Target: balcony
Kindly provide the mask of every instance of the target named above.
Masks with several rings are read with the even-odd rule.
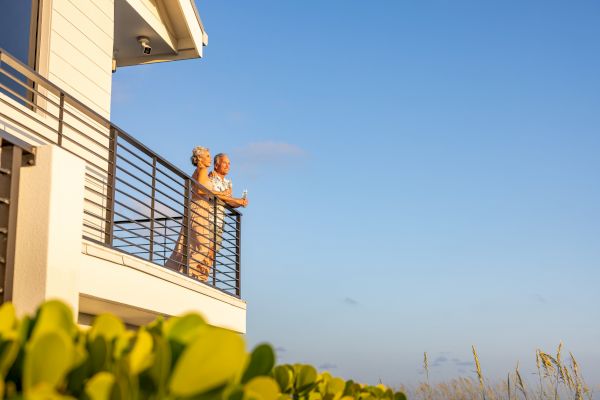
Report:
[[[81,224],[83,253],[130,266],[138,260],[144,272],[156,275],[180,276],[179,281],[197,287],[210,287],[216,297],[239,299],[241,294],[241,214],[217,198],[206,188],[130,135],[4,51],[0,50],[0,126],[34,146],[50,145],[55,146],[83,161],[85,167],[83,195],[84,204]],[[88,300],[83,303],[92,304],[95,300]]]

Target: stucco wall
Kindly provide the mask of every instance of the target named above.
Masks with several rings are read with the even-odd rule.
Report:
[[[36,148],[36,166],[22,168],[19,189],[13,293],[13,301],[19,313],[32,313],[40,303],[46,299],[58,298],[72,305],[77,313],[79,278],[79,268],[82,258],[80,247],[82,233],[84,162],[78,158],[55,146],[48,145]]]

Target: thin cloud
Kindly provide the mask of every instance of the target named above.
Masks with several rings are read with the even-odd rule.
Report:
[[[275,351],[278,353],[282,353],[287,351],[287,349],[285,347],[279,346],[275,348]]]
[[[474,362],[472,361],[463,361],[457,358],[453,358],[452,361],[457,367],[469,367],[474,366]]]
[[[239,171],[252,175],[256,175],[262,171],[272,169],[275,167],[279,168],[297,163],[307,158],[308,154],[304,149],[294,144],[283,142],[267,141],[249,143],[247,146],[237,148],[232,151],[233,162],[238,165]]]
[[[440,355],[442,356],[438,356],[434,361],[434,363],[444,363],[448,361],[448,358],[446,356]]]
[[[538,293],[535,293],[533,296],[534,299],[538,302],[542,304],[547,304],[548,301],[547,300],[545,297]]]
[[[344,304],[351,306],[357,306],[359,304],[358,301],[352,298],[348,297],[347,297],[343,299]]]
[[[332,363],[327,362],[322,364],[317,367],[321,370],[329,370],[338,368],[337,365]]]

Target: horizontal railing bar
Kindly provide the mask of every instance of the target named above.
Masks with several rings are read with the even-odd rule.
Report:
[[[142,143],[128,134],[123,131],[115,125],[113,123],[113,127],[119,131],[119,137],[121,137],[128,142],[138,148],[149,156],[155,158],[156,154]],[[161,158],[160,163],[179,176],[184,179],[188,178],[187,174],[167,161]]]
[[[120,143],[119,142],[117,148],[125,151],[140,161],[148,166],[148,167],[153,168],[153,164],[150,162],[142,158],[126,146]],[[117,153],[117,156],[128,163],[129,164],[133,166],[150,177],[152,176],[151,173],[147,172],[126,158],[125,158]]]
[[[1,83],[0,84],[0,88],[8,92],[15,97],[21,101],[25,102],[26,103],[35,109],[40,107],[24,97],[19,93]],[[25,85],[19,80],[15,80],[15,82],[21,85],[25,88],[31,91],[31,90],[32,89]],[[10,75],[3,70],[0,70],[0,72],[4,74],[5,75]]]
[[[177,180],[169,174],[168,174],[160,168],[159,168],[161,165],[157,163],[157,166],[156,171],[162,175],[168,178],[173,182],[185,189],[185,183],[183,183]],[[179,175],[175,175],[178,177],[179,177]]]
[[[10,56],[6,57],[8,54],[2,49],[0,49],[0,60],[27,77],[30,80],[37,83],[42,83],[45,89],[51,89],[55,91],[55,95],[60,96],[61,92],[65,97],[65,101],[73,102],[75,107],[84,114],[102,124],[103,123],[108,124],[107,127],[110,127],[110,122],[96,113],[90,108],[45,78],[40,75],[28,66],[19,62]]]
[[[154,218],[155,221],[165,220],[178,219],[183,219],[182,215],[177,217],[166,217]],[[137,220],[139,221],[137,222],[149,222],[152,220],[148,218],[148,219]],[[115,224],[118,224],[122,222],[123,221],[114,221]]]
[[[150,185],[121,167],[117,166],[118,169],[123,172],[135,179],[137,180],[144,185],[145,185],[150,188],[152,188],[151,183]],[[166,197],[181,206],[183,206],[183,204],[179,202],[180,201],[163,192],[157,188],[155,188],[155,191]],[[173,208],[169,207],[172,211],[179,212]],[[163,203],[163,205],[167,205],[165,204]]]
[[[43,77],[27,66],[13,59],[13,57],[4,50],[5,49],[0,48],[0,62],[5,63],[18,72],[26,76],[29,80],[40,83],[40,81],[51,87],[55,91],[55,95],[60,96],[61,90],[49,81]]]
[[[118,213],[115,209],[115,214],[128,220],[132,223],[136,223],[135,224],[147,229],[147,228],[142,225],[136,221],[128,218],[124,215],[120,213]],[[117,203],[121,206],[128,209],[133,212],[137,214],[142,215],[142,214],[128,206],[116,200],[115,199],[115,203]],[[162,225],[161,228],[174,232],[174,235],[180,233],[174,230],[170,227]]]
[[[117,189],[116,191],[134,200],[137,204],[141,205],[150,210],[150,206],[142,202],[138,199],[134,197],[128,192],[121,189]],[[175,221],[178,219],[183,219],[180,217],[174,219],[160,210],[155,207],[154,210],[157,213],[164,216],[164,220],[165,218],[174,222],[176,226],[182,226],[181,222]],[[130,184],[119,179],[122,184],[143,195],[149,197],[148,195],[140,191],[136,188],[130,185]],[[159,202],[155,202],[160,205],[168,208],[173,211],[177,211],[166,204]],[[141,221],[144,219],[140,219],[137,221]],[[156,218],[153,220],[157,220]]]

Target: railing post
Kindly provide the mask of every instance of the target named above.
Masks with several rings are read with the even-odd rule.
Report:
[[[164,228],[163,243],[163,262],[166,263],[167,261],[166,255],[167,237],[167,228],[168,220],[165,220]]]
[[[218,197],[214,196],[213,205],[213,245],[212,243],[213,249],[212,270],[213,286],[216,286],[216,269],[217,265],[216,261],[217,243],[217,238],[218,224],[217,220],[218,210],[218,204],[219,200]]]
[[[236,294],[238,297],[241,296],[241,214],[237,213],[236,218]]]
[[[60,95],[59,109],[58,124],[58,133],[57,144],[62,147],[63,135],[64,110],[65,96],[63,92],[61,90]]]
[[[156,171],[157,157],[153,155],[152,172],[151,199],[150,214],[150,232],[149,255],[149,260],[153,262],[154,241],[155,231],[154,233],[155,225],[155,207],[156,185]]]
[[[115,203],[116,172],[118,132],[118,130],[111,126],[110,131],[108,166],[107,197],[107,211],[105,225],[105,244],[112,246],[114,238],[114,225]]]
[[[191,233],[191,227],[190,210],[192,199],[191,200],[192,186],[192,181],[190,178],[186,178],[185,188],[184,195],[184,209],[183,226],[182,228],[186,233],[184,237],[184,247],[185,251],[184,258],[185,274],[189,276],[189,266],[190,252],[189,245]]]

